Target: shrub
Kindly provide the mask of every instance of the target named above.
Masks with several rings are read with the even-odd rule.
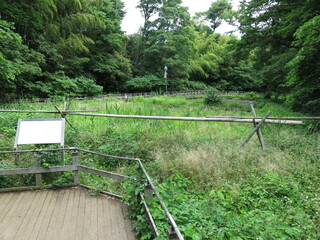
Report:
[[[138,77],[134,78],[128,81],[127,82],[126,84],[128,91],[141,92],[149,92],[153,91],[157,92],[166,90],[165,89],[167,83],[167,87],[168,91],[172,91],[193,90],[203,90],[209,88],[206,84],[199,82],[194,81],[190,81],[186,79],[173,78],[165,80],[157,77],[158,76],[152,75],[146,75],[148,76]]]
[[[255,92],[247,92],[245,93],[243,98],[245,99],[252,100],[261,98],[261,96]]]
[[[157,91],[164,87],[165,85],[165,81],[161,79],[154,75],[148,75],[141,77],[137,77],[130,80],[126,82],[126,86],[129,91],[138,92],[142,92]]]
[[[214,88],[212,88],[208,93],[205,99],[205,104],[212,105],[210,104],[215,104],[221,102],[221,99],[219,98],[218,91]]]
[[[82,76],[75,78],[70,78],[67,76],[61,76],[50,74],[48,74],[46,80],[42,82],[43,81],[38,81],[34,83],[27,83],[27,87],[31,94],[41,97],[45,97],[62,96],[66,97],[87,96],[92,96],[97,95],[102,93],[103,87],[96,84],[93,79],[87,78]]]

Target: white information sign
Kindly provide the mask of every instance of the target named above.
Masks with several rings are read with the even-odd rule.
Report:
[[[62,146],[64,146],[64,141],[65,119],[62,118],[60,119],[52,118],[54,119],[19,119],[14,148],[17,149],[17,145],[32,144],[51,144],[58,143]]]

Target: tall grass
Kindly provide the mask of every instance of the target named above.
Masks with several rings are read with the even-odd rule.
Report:
[[[309,134],[306,126],[266,125],[262,128],[268,149],[265,153],[261,151],[257,138],[253,137],[251,141],[240,151],[239,146],[252,129],[252,125],[243,123],[201,122],[171,121],[131,119],[124,119],[69,115],[68,118],[78,131],[73,131],[68,125],[66,135],[66,145],[91,149],[107,153],[141,158],[146,162],[156,161],[160,168],[163,178],[174,172],[180,171],[195,182],[199,182],[198,186],[216,186],[226,181],[240,182],[252,173],[262,175],[269,171],[286,174],[290,169],[304,166],[312,161],[317,161],[316,157],[319,152],[319,133]],[[234,101],[230,101],[211,106],[204,105],[203,99],[191,99],[187,96],[181,97],[168,97],[162,96],[149,98],[137,97],[130,101],[125,101],[116,99],[98,100],[72,101],[69,109],[76,110],[95,110],[100,113],[135,115],[204,117],[218,115],[234,116],[243,115],[251,116],[248,106]],[[56,114],[42,114],[0,113],[0,133],[5,137],[0,146],[4,150],[11,149],[9,142],[13,141],[17,119],[24,118],[61,117]],[[267,110],[272,110],[274,116],[286,116],[299,115],[288,110],[283,107],[269,102],[260,101],[255,103],[258,115],[263,115]],[[49,104],[33,104],[21,102],[1,107],[6,109],[53,110],[53,106]],[[55,102],[62,109],[65,102]]]

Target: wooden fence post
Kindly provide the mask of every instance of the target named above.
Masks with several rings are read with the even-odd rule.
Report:
[[[262,149],[263,150],[267,149],[266,148],[263,137],[262,132],[260,127],[257,132],[259,141],[261,145]],[[250,105],[252,112],[255,118],[256,117],[257,117],[253,104],[251,103]],[[254,118],[253,121],[254,127],[258,126],[257,125],[256,121]]]
[[[36,176],[36,185],[37,187],[41,187],[42,183],[42,175],[41,173],[37,173]],[[39,161],[39,154],[35,153],[34,156],[34,163],[35,167],[41,167],[41,165]]]
[[[78,152],[79,151],[75,151],[73,152],[72,153],[72,158],[73,164],[74,166],[78,166],[79,161]],[[79,185],[79,171],[77,170],[75,170],[73,171],[74,175],[74,183],[75,185]]]
[[[145,183],[145,187],[144,194],[146,202],[150,201],[151,199],[152,201],[153,195],[153,191],[152,187],[149,183]]]

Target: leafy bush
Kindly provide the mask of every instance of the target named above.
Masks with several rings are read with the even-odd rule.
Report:
[[[152,233],[149,222],[148,221],[145,215],[145,209],[142,207],[141,200],[139,197],[139,193],[143,193],[144,189],[144,183],[146,182],[145,178],[139,178],[138,175],[142,176],[140,172],[139,174],[133,175],[125,182],[124,182],[123,186],[125,190],[125,195],[123,198],[130,206],[130,210],[128,216],[129,218],[134,219],[135,219],[133,226],[136,231],[136,234],[141,237],[139,238],[142,240],[147,239],[151,239],[152,237]]]
[[[161,91],[165,91],[167,84],[167,86],[168,91],[172,91],[193,90],[203,90],[208,88],[206,84],[202,83],[203,82],[190,81],[186,79],[180,79],[176,78],[172,79],[167,79],[167,80],[159,78],[154,75],[146,75],[148,76],[134,78],[128,81],[127,82],[126,84],[128,91],[141,92],[149,92],[153,91],[157,92]]]
[[[320,16],[316,16],[311,19],[300,26],[294,35],[295,39],[296,39],[293,44],[299,51],[296,56],[286,65],[289,69],[289,73],[287,76],[286,86],[290,88],[287,98],[286,103],[294,109],[315,114],[319,114],[319,107],[320,101],[319,97],[320,89],[320,58],[319,54],[320,42],[319,36],[320,32],[319,25],[320,27]]]
[[[261,98],[261,96],[255,92],[246,92],[243,97],[245,99],[252,100]]]
[[[183,236],[187,239],[280,239],[317,239],[320,237],[318,232],[311,230],[317,227],[310,218],[315,212],[317,207],[311,204],[311,200],[306,200],[305,194],[299,184],[299,179],[295,179],[291,177],[284,177],[274,174],[267,174],[261,178],[251,177],[241,185],[239,189],[235,192],[231,185],[225,184],[219,189],[213,190],[206,194],[189,191],[191,182],[180,173],[176,173],[166,179],[163,183],[159,184],[157,188],[166,205],[176,221]],[[140,202],[132,199],[135,199],[139,192],[143,193],[143,185],[135,183],[127,184],[127,189],[131,197],[126,198],[132,205],[134,202],[134,211],[130,213],[137,218],[136,229],[141,236],[141,239],[149,239],[151,235],[149,227],[144,215],[144,211],[139,208]],[[147,203],[151,206],[150,210],[161,235],[159,239],[165,239],[165,231],[169,226],[168,221],[157,199],[155,197]]]
[[[165,86],[165,81],[162,79],[161,79],[154,75],[148,75],[141,77],[137,77],[130,80],[126,82],[126,86],[129,91],[140,92],[159,91],[162,87],[162,90]]]
[[[205,99],[205,104],[210,105],[215,104],[221,102],[221,98],[220,100],[217,89],[213,88],[211,89],[210,89]]]
[[[40,81],[33,83],[27,83],[27,89],[29,90],[30,94],[42,97],[64,96],[68,97],[85,96],[92,96],[97,95],[102,93],[103,87],[96,84],[93,79],[87,78],[82,76],[75,78],[69,78],[68,76],[60,75],[47,74],[47,78],[44,82]]]

